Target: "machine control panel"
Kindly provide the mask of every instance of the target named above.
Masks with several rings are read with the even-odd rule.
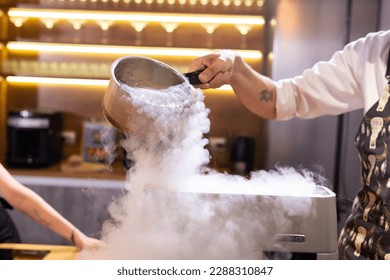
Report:
[[[281,242],[287,242],[298,243],[302,243],[306,241],[306,238],[304,234],[278,234],[277,236],[277,240]]]

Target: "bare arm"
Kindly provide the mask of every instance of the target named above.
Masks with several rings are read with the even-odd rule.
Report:
[[[197,86],[202,89],[217,88],[225,84],[230,84],[240,101],[253,113],[267,119],[276,119],[276,90],[272,80],[260,74],[253,69],[238,55],[231,51],[222,51],[218,53],[211,54],[195,59],[190,66],[190,71],[206,68],[199,77],[203,84]]]
[[[75,244],[78,248],[95,247],[99,245],[100,241],[90,238],[85,235],[62,216],[52,207],[37,194],[28,188],[17,182],[7,170],[0,164],[0,196],[7,200],[14,208],[25,214],[35,221]]]

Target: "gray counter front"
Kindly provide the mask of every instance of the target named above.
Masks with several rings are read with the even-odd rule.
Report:
[[[28,187],[40,195],[44,199],[54,208],[77,227],[86,234],[91,237],[100,238],[100,233],[103,222],[111,217],[107,208],[110,203],[124,194],[125,180],[98,179],[59,177],[33,176],[15,175],[16,180]],[[15,210],[9,211],[19,231],[23,243],[69,245],[68,241],[35,222],[23,214]]]

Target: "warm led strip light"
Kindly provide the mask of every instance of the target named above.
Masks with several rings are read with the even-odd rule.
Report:
[[[23,42],[8,42],[7,47],[8,51],[25,51],[44,52],[63,53],[98,54],[127,55],[156,56],[187,57],[193,58],[205,55],[215,51],[211,49],[201,49],[179,48],[140,47],[116,46],[95,45],[69,44],[45,43]],[[240,50],[236,52],[245,59],[261,59],[262,55],[261,51],[253,50]]]
[[[36,84],[57,85],[61,85],[84,86],[88,86],[107,87],[109,83],[109,80],[91,79],[85,79],[63,78],[58,78],[40,77],[18,76],[8,76],[6,79],[7,82],[11,84]],[[217,89],[211,89],[207,91],[222,91],[227,92],[232,90],[231,86],[225,85]]]
[[[31,18],[54,19],[58,20],[62,19],[71,20],[83,20],[106,21],[126,21],[130,22],[134,21],[149,22],[159,22],[182,23],[197,23],[228,24],[238,25],[242,24],[249,25],[262,25],[266,22],[262,16],[223,15],[203,14],[185,14],[185,15],[178,13],[156,13],[134,12],[111,12],[72,10],[56,10],[44,9],[46,10],[29,9],[11,8],[8,13],[8,14],[12,21],[13,18]]]
[[[58,78],[40,77],[18,76],[8,76],[6,79],[7,82],[11,84],[35,84],[58,85],[69,85],[90,86],[107,87],[109,82],[108,80],[90,79],[86,79],[64,78]]]

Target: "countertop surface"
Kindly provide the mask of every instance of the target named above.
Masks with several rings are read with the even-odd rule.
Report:
[[[109,166],[102,168],[92,168],[89,164],[87,168],[73,169],[64,169],[62,163],[43,168],[7,168],[9,171],[20,183],[31,186],[50,186],[73,187],[92,187],[115,188],[123,188],[126,180],[126,173],[122,166],[117,165]]]
[[[37,244],[26,244],[22,243],[18,244],[14,243],[0,243],[0,249],[13,250],[14,260],[72,260],[76,259],[78,250],[76,247],[72,246],[53,245]]]

